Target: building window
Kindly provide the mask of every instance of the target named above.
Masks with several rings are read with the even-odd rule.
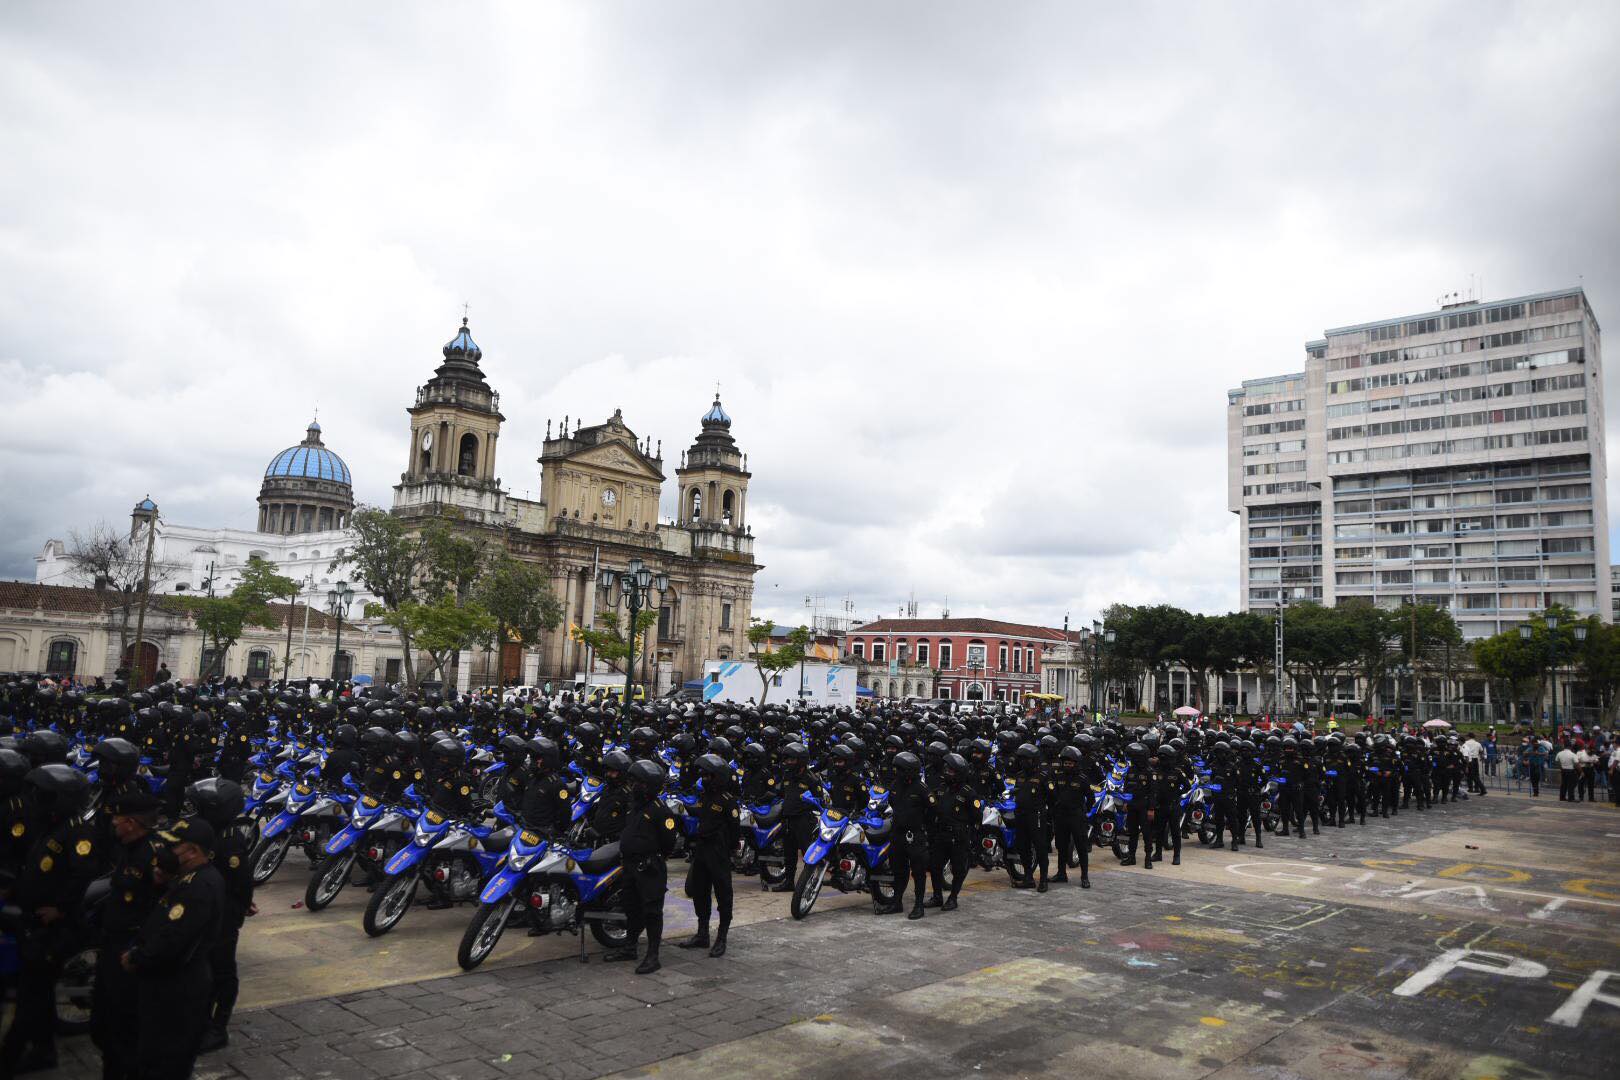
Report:
[[[1026,648],[1025,653],[1025,670],[1029,673],[1034,674],[1036,670],[1035,659],[1035,654],[1033,648]]]
[[[967,645],[967,667],[972,668],[983,668],[987,666],[987,646],[983,643],[974,642]]]
[[[883,662],[886,658],[885,642],[881,641],[874,641],[872,644],[872,660],[875,662]]]
[[[254,650],[249,653],[246,674],[248,678],[259,679],[266,679],[270,677],[271,659],[270,652],[263,650]]]
[[[732,605],[729,603],[722,603],[721,608],[721,616],[720,629],[724,630],[728,630],[732,629]]]
[[[1008,662],[1008,647],[1004,644],[1000,644],[998,652],[999,661],[998,666],[999,670],[1006,671]]]
[[[1023,656],[1021,650],[1015,647],[1012,651],[1012,662],[1013,666],[1012,670],[1016,673],[1021,673]],[[1005,667],[1005,651],[1004,653],[1003,667]]]
[[[658,610],[658,639],[667,640],[670,636],[672,613],[671,608],[667,605],[661,605]]]
[[[859,659],[864,659],[865,655],[865,645],[864,641],[858,640],[852,643],[852,654]]]
[[[76,671],[77,643],[71,640],[58,640],[51,643],[48,650],[47,658],[46,673],[54,677],[72,676]]]
[[[930,651],[929,643],[925,641],[918,641],[916,645],[916,662],[920,665],[926,666],[928,664]]]
[[[735,520],[735,506],[736,502],[734,491],[726,490],[722,497],[722,522],[728,526],[733,524]]]
[[[477,470],[478,438],[476,434],[469,432],[461,437],[459,445],[457,471],[459,476],[474,476]]]
[[[952,645],[950,641],[946,640],[939,641],[939,663],[942,670],[949,669],[952,665]]]
[[[952,698],[952,694],[950,686],[946,685],[940,685],[938,692],[938,696],[944,700],[949,700]]]

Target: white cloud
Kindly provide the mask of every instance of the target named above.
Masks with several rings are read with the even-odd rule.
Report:
[[[328,443],[350,462],[362,499],[385,503],[403,461],[404,409],[467,302],[507,417],[498,472],[514,492],[534,491],[545,420],[623,412],[638,433],[662,440],[671,473],[718,379],[755,476],[750,504],[762,562],[758,604],[785,622],[803,617],[803,595],[852,596],[865,615],[891,610],[914,590],[927,610],[1086,620],[1111,601],[1168,601],[1212,611],[1236,605],[1236,534],[1225,500],[1224,391],[1242,379],[1300,368],[1301,344],[1326,328],[1418,309],[1477,274],[1493,296],[1585,283],[1600,317],[1615,307],[1620,226],[1606,182],[1620,154],[1611,130],[1620,92],[1607,52],[1620,23],[1613,5],[1379,5],[1330,11],[1289,5],[735,5],[393,5],[383,8],[19,5],[0,28],[0,91],[9,137],[0,183],[0,574],[27,577],[40,544],[152,495],[175,521],[249,524],[261,467],[320,409]]]

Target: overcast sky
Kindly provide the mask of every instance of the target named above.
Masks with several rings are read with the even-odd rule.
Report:
[[[406,459],[407,406],[470,303],[472,328],[506,416],[497,470],[513,494],[534,493],[547,418],[624,416],[637,433],[662,440],[670,473],[718,383],[753,472],[750,511],[761,563],[754,609],[796,624],[811,593],[878,617],[915,594],[922,613],[1087,621],[1109,602],[1169,602],[1211,612],[1237,606],[1237,526],[1225,503],[1225,391],[1244,379],[1302,369],[1303,343],[1329,327],[1423,311],[1474,276],[1490,298],[1585,284],[1600,321],[1620,322],[1619,4],[1093,4],[381,4],[83,4],[11,0],[0,14],[0,402],[0,576],[28,579],[45,539],[126,514],[147,493],[175,523],[252,527],[262,468],[318,411],[327,443],[350,463],[359,500],[386,505]]]

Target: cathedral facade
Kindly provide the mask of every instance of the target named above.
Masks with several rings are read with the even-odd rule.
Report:
[[[498,657],[462,654],[472,683],[608,681],[593,673],[593,659],[569,632],[573,626],[594,627],[600,612],[617,609],[622,627],[628,620],[616,586],[601,587],[600,570],[623,571],[633,558],[669,578],[669,589],[652,599],[659,618],[638,650],[635,678],[654,694],[701,676],[704,661],[746,656],[756,562],[747,514],[749,472],[718,396],[699,422],[699,432],[675,469],[677,513],[669,520],[659,514],[666,474],[661,444],[637,435],[618,410],[599,424],[549,424],[540,459],[539,500],[516,499],[504,490],[495,468],[504,415],[481,367],[482,353],[465,321],[454,338],[442,348],[443,360],[408,407],[410,435],[406,467],[394,489],[393,514],[412,522],[443,515],[459,529],[477,532],[518,558],[542,566],[564,611],[563,624],[537,642],[506,643]]]

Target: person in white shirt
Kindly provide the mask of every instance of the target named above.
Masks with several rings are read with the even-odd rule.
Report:
[[[1467,789],[1471,793],[1483,796],[1487,793],[1481,775],[1481,762],[1483,755],[1483,746],[1471,733],[1461,747],[1461,754],[1464,760]]]
[[[1595,780],[1597,756],[1583,746],[1576,754],[1577,771],[1576,784],[1576,801],[1595,801]]]
[[[1566,744],[1555,756],[1555,760],[1560,770],[1560,801],[1574,801],[1574,793],[1578,776],[1578,763],[1577,754]]]

